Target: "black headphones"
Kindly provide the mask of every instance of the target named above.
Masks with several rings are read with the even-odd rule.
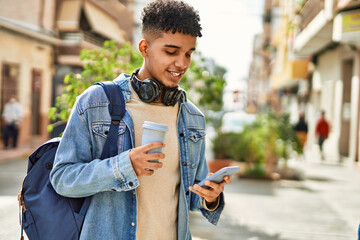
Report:
[[[130,80],[133,87],[135,91],[139,97],[143,102],[150,103],[157,101],[162,96],[162,103],[167,106],[174,106],[178,102],[182,95],[183,90],[178,86],[171,88],[166,86],[157,80],[149,78],[142,81],[136,77],[140,69],[139,68],[134,70]]]

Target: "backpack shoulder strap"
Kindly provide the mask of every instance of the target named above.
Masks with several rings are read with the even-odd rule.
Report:
[[[109,111],[111,118],[111,123],[109,131],[104,145],[100,159],[103,159],[114,156],[118,154],[117,144],[117,140],[119,125],[121,120],[125,114],[125,102],[122,91],[119,85],[111,81],[105,82],[98,82],[93,85],[100,85],[103,89],[107,96],[110,102],[109,107]],[[91,202],[91,197],[86,197],[79,213],[81,216],[85,216],[87,210]]]
[[[102,159],[114,156],[118,154],[117,143],[117,138],[119,125],[121,120],[125,114],[125,102],[122,91],[119,85],[111,81],[106,82],[99,82],[94,84],[101,85],[104,90],[110,102],[109,107],[109,111],[111,118],[111,123],[109,132],[107,136],[105,144],[100,158]]]

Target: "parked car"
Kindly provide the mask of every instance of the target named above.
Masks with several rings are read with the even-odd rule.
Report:
[[[256,117],[256,114],[251,114],[244,112],[228,112],[226,113],[225,113],[222,120],[222,124],[221,131],[224,133],[230,132],[234,132],[238,133],[242,131],[245,124],[249,124],[255,121]]]

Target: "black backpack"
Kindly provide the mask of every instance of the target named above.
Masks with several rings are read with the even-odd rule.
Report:
[[[80,234],[85,215],[91,201],[91,197],[81,198],[70,198],[62,196],[56,193],[50,182],[49,175],[52,168],[55,154],[61,138],[54,138],[42,145],[29,156],[27,174],[24,179],[22,188],[18,196],[20,211],[21,239],[24,239],[23,234],[24,229],[29,239],[30,240],[75,240],[79,239]],[[117,135],[119,124],[125,113],[125,101],[121,90],[119,86],[112,82],[102,82],[97,84],[102,86],[110,102],[109,107],[109,112],[111,116],[111,125],[101,156],[102,159],[117,155]]]

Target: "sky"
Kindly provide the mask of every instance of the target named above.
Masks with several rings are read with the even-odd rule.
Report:
[[[199,13],[203,30],[202,32],[203,36],[198,39],[197,49],[206,57],[214,59],[217,64],[224,67],[228,70],[227,78],[227,88],[233,89],[242,86],[241,80],[247,77],[252,56],[253,41],[255,34],[262,32],[262,26],[263,0],[187,0]]]

